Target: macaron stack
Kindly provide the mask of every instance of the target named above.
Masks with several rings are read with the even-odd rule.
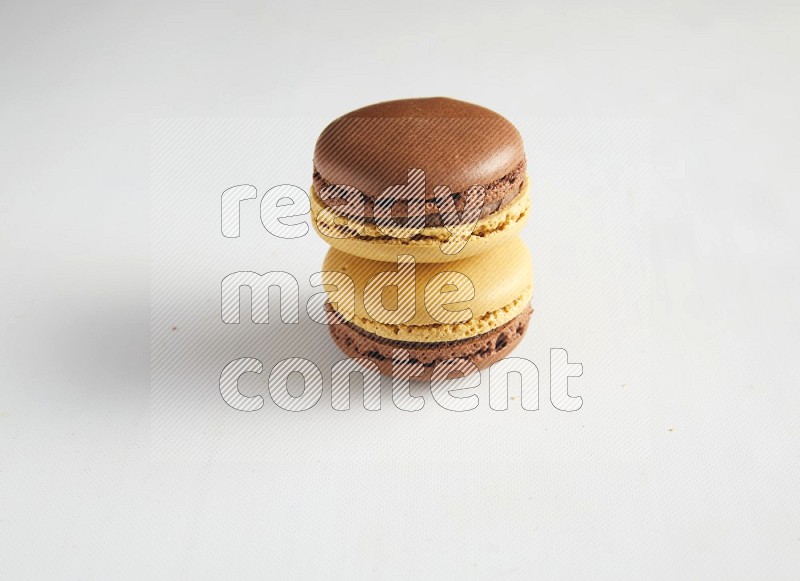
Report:
[[[322,277],[329,295],[330,333],[335,343],[350,357],[372,361],[386,375],[429,379],[437,368],[460,370],[484,368],[509,354],[524,336],[531,314],[532,270],[530,253],[517,234],[526,222],[530,209],[529,183],[521,135],[507,119],[483,107],[447,98],[424,98],[379,103],[348,113],[329,124],[319,137],[315,148],[313,185],[311,190],[312,224],[319,235],[332,246],[325,258]]]

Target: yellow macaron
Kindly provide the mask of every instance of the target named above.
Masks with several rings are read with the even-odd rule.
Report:
[[[324,259],[322,279],[326,287],[333,316],[330,331],[336,343],[351,357],[361,357],[376,362],[381,370],[388,374],[392,349],[405,349],[417,360],[428,366],[449,358],[466,358],[481,368],[507,355],[518,343],[528,325],[533,284],[531,256],[521,238],[513,237],[501,246],[479,255],[447,263],[418,263],[406,256],[393,263],[372,261],[332,248]]]

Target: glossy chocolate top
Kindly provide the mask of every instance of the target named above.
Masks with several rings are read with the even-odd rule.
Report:
[[[422,169],[425,173],[426,197],[431,197],[434,186],[445,185],[453,192],[463,192],[473,185],[488,185],[514,171],[525,160],[522,140],[518,131],[507,119],[486,108],[453,99],[438,97],[391,101],[367,106],[340,117],[327,126],[317,140],[314,157],[314,168],[327,183],[356,187],[367,197],[374,199],[388,187],[408,184],[408,169]]]

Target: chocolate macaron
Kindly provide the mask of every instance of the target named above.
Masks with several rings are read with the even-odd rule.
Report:
[[[394,262],[399,254],[409,254],[422,263],[447,262],[477,255],[497,247],[515,235],[524,225],[530,210],[525,154],[520,133],[506,118],[484,107],[448,98],[420,98],[385,102],[358,109],[335,120],[325,128],[316,143],[311,198],[313,227],[330,245],[344,252],[373,260]]]
[[[524,243],[516,235],[499,247],[482,254],[447,263],[416,263],[407,257],[392,263],[368,260],[331,248],[325,258],[322,275],[329,301],[329,330],[335,343],[348,356],[374,362],[383,374],[428,380],[437,366],[452,360],[467,360],[481,370],[508,355],[522,339],[531,316],[532,276],[531,257]]]

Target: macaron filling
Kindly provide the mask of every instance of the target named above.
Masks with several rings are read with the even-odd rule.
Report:
[[[382,373],[391,375],[396,364],[419,364],[423,371],[415,379],[429,379],[435,366],[439,363],[454,359],[467,359],[481,370],[508,355],[519,343],[527,330],[532,309],[529,304],[513,318],[498,327],[476,336],[456,341],[430,343],[393,340],[372,334],[351,323],[339,321],[339,323],[329,325],[329,331],[334,341],[341,350],[350,357],[366,359],[375,363]],[[406,357],[395,361],[396,350],[405,350]],[[335,320],[337,316],[333,312],[330,317]]]
[[[472,318],[466,322],[449,324],[443,323],[436,323],[424,325],[394,324],[381,323],[371,318],[356,314],[349,323],[375,336],[397,341],[419,343],[437,343],[463,340],[486,333],[508,322],[516,317],[528,307],[532,296],[532,286],[524,290],[521,295],[509,304],[503,307]]]
[[[483,219],[509,205],[516,199],[527,184],[526,162],[524,159],[508,174],[487,184],[480,184],[484,190],[484,197],[480,212],[479,219]],[[363,215],[355,215],[348,211],[348,206],[342,204],[345,195],[344,184],[334,185],[315,168],[313,175],[313,185],[319,205],[329,208],[336,214],[349,218],[362,219],[364,224],[375,224],[375,201],[368,196],[362,194],[363,208]],[[425,218],[425,227],[441,227],[445,225],[440,206],[436,202],[433,192],[434,183],[426,193],[424,208]],[[408,204],[402,199],[390,200],[386,203],[391,206],[391,216],[398,225],[409,221]],[[468,193],[464,191],[451,194],[455,208],[460,213],[452,217],[457,219],[464,210]],[[326,200],[318,194],[323,191],[327,191]],[[450,225],[462,223],[457,220]]]
[[[323,207],[327,207],[313,186],[311,200],[313,214],[316,226],[323,235],[335,238],[349,238],[367,241],[379,241],[389,244],[396,244],[405,246],[417,244],[443,243],[449,240],[454,233],[446,226],[427,226],[421,233],[405,238],[387,234],[372,220],[359,220],[337,213],[335,208],[331,208],[336,217],[327,221],[319,219],[319,212]],[[510,202],[504,203],[502,208],[479,219],[469,237],[482,238],[494,233],[498,233],[526,219],[530,210],[529,185],[528,179],[523,179],[521,185],[522,189]],[[451,229],[456,224],[448,225]]]

